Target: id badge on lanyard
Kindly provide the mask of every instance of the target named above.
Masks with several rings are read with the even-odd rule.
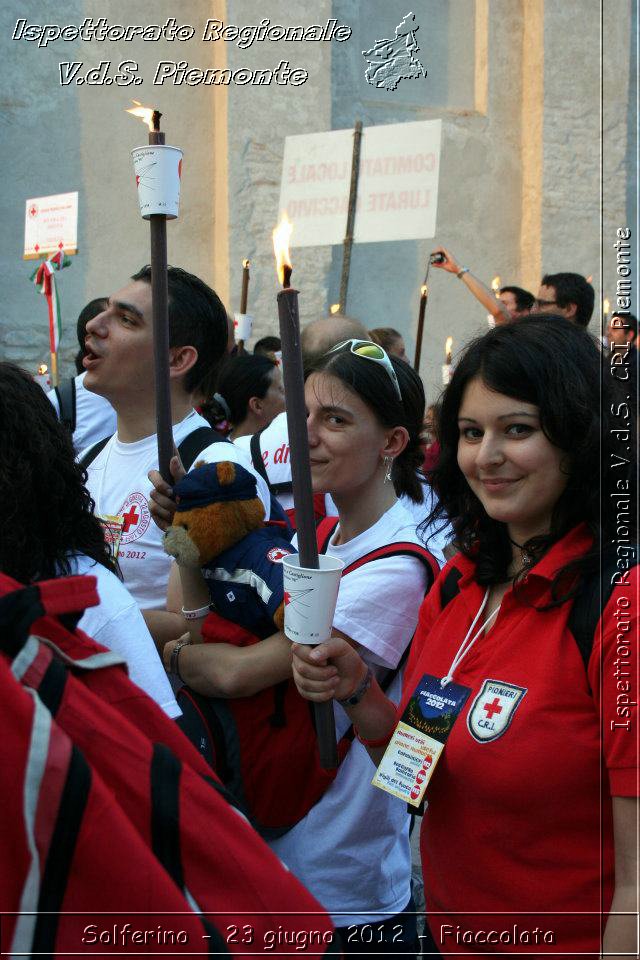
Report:
[[[372,784],[416,807],[420,805],[426,789],[451,730],[470,694],[471,688],[452,682],[443,687],[441,679],[425,673],[420,681],[405,709],[373,779]]]
[[[471,692],[471,688],[455,683],[453,677],[455,670],[491,621],[498,615],[500,605],[495,607],[475,632],[487,604],[490,591],[488,587],[481,605],[445,676],[441,679],[425,673],[414,691],[404,711],[373,779],[372,784],[417,807],[421,804],[425,792],[450,733]]]

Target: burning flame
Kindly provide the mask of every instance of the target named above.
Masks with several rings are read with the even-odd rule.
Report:
[[[133,100],[132,101],[136,106],[133,108],[128,108],[126,112],[143,120],[147,125],[149,130],[153,131],[153,119],[154,109],[143,107],[139,101]]]
[[[243,269],[248,269],[250,265],[250,260],[248,259],[244,259],[242,263]]]
[[[341,307],[340,303],[335,303],[330,306],[330,314],[334,315],[339,313],[340,311],[340,307]]]
[[[421,296],[426,298],[428,294],[428,288],[427,284],[423,284],[421,288]]]
[[[445,352],[446,364],[449,365],[451,364],[452,352],[453,343],[453,339],[450,335],[446,340],[445,345]]]
[[[495,276],[492,281],[491,284],[492,289],[497,299],[501,285],[500,276]]]
[[[41,363],[38,367],[38,372],[37,370],[38,375],[42,376],[47,374],[48,372],[48,368],[47,364],[43,363]]]
[[[272,234],[276,263],[277,272],[280,283],[284,285],[284,269],[286,265],[291,269],[291,264],[289,252],[289,241],[293,227],[287,216],[286,212],[283,212],[279,225],[274,229]]]
[[[609,300],[605,298],[603,302],[603,312],[605,315],[610,313],[610,304]]]

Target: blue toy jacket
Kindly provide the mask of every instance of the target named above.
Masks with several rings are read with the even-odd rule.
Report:
[[[235,545],[217,556],[213,562],[202,568],[209,590],[212,604],[220,615],[263,638],[274,633],[276,628],[273,621],[273,616],[283,600],[283,578],[281,561],[283,557],[294,552],[290,542],[284,537],[274,533],[272,528],[266,527],[251,532]]]

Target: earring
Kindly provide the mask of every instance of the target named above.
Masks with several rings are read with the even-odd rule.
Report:
[[[384,459],[385,474],[384,479],[384,483],[391,482],[392,476],[393,458],[389,456],[385,456]]]

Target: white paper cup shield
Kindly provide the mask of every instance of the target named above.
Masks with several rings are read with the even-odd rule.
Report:
[[[241,340],[246,341],[251,338],[253,320],[253,316],[248,314],[244,314],[236,312],[234,315],[234,332],[236,341]]]
[[[291,640],[301,644],[318,644],[330,638],[343,563],[337,558],[322,555],[319,557],[320,569],[303,568],[299,566],[299,554],[290,554],[282,560],[285,604],[284,629],[285,635]]]
[[[171,219],[177,218],[179,210],[180,188],[183,152],[178,148],[165,145],[152,145],[132,150],[132,155],[141,215],[146,220],[152,215],[162,214]]]

